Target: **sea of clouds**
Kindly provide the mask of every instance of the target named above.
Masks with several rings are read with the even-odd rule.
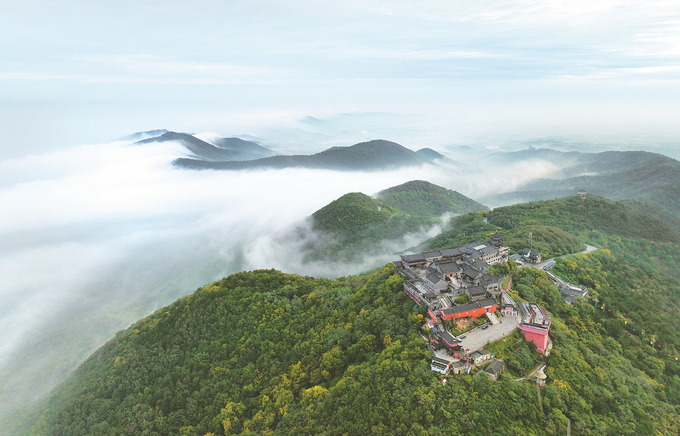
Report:
[[[351,264],[303,261],[303,247],[311,240],[327,237],[312,232],[307,216],[347,192],[362,192],[370,195],[410,180],[427,180],[473,197],[508,191],[532,177],[546,176],[557,168],[548,162],[517,163],[508,168],[425,165],[406,169],[375,172],[344,172],[302,169],[235,171],[197,171],[176,169],[169,163],[186,152],[179,143],[156,143],[140,146],[123,141],[79,146],[43,154],[0,161],[0,300],[0,409],[6,413],[42,397],[120,329],[205,284],[237,271],[267,268],[308,275],[332,277],[357,273],[394,260],[395,252],[417,244],[443,230],[438,225],[384,244],[382,254],[366,256]],[[303,238],[289,238],[293,227],[305,229]],[[529,164],[531,171],[521,169]]]

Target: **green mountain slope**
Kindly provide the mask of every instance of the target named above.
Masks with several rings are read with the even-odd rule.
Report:
[[[396,143],[383,140],[375,140],[346,147],[334,147],[319,153],[310,155],[275,156],[244,162],[210,162],[181,158],[172,162],[176,166],[191,169],[206,169],[235,170],[253,168],[284,168],[297,167],[351,171],[389,169],[411,166],[422,165],[427,162],[414,152]]]
[[[389,209],[381,210],[381,203],[362,193],[348,193],[320,209],[312,214],[314,221],[314,229],[319,230],[349,234],[367,229],[376,224],[388,221],[392,213]]]
[[[430,148],[423,148],[416,151],[416,154],[425,160],[433,162],[436,161],[452,161],[442,154]]]
[[[309,259],[330,259],[334,261],[352,260],[359,256],[372,253],[380,248],[379,242],[398,239],[409,233],[416,232],[439,223],[438,219],[429,217],[411,216],[370,197],[361,193],[349,193],[332,202],[312,214],[313,229],[327,236],[324,242],[313,247],[309,247]]]
[[[544,272],[527,268],[516,272],[516,292],[529,301],[545,305],[553,315],[553,352],[546,359],[549,382],[541,391],[542,407],[538,401],[533,381],[515,381],[516,376],[506,372],[496,384],[484,377],[451,376],[443,386],[429,369],[429,355],[417,331],[423,316],[401,290],[402,280],[390,265],[372,274],[332,281],[288,275],[273,271],[239,273],[205,287],[132,325],[92,355],[44,405],[34,426],[19,429],[16,434],[71,435],[178,434],[199,436],[232,434],[341,435],[395,434],[564,435],[569,421],[575,434],[618,435],[676,434],[680,429],[676,410],[680,397],[679,367],[668,355],[677,351],[668,343],[677,338],[675,328],[654,332],[664,346],[660,352],[616,317],[644,318],[635,326],[651,330],[678,315],[676,306],[657,314],[654,309],[657,300],[680,296],[680,286],[603,251],[575,259],[576,271],[599,270],[590,280],[599,280],[601,296],[612,302],[631,293],[631,286],[642,286],[655,296],[638,312],[628,312],[625,303],[614,313],[594,309],[591,304],[565,305]],[[533,357],[522,338],[516,335],[492,345],[492,350],[514,367],[533,368]],[[653,310],[655,323],[644,324],[648,310]],[[606,274],[611,269],[625,277],[622,281]]]
[[[604,233],[614,234],[629,238],[639,238],[658,241],[680,242],[680,236],[665,224],[659,220],[619,203],[589,194],[584,200],[579,196],[572,196],[550,201],[540,201],[511,206],[497,208],[488,213],[488,221],[499,227],[511,230],[523,225],[537,224],[555,226],[569,232],[576,232],[582,230],[597,230]]]
[[[308,260],[352,261],[366,255],[385,254],[384,242],[396,243],[409,234],[423,231],[435,225],[447,226],[447,220],[440,219],[441,215],[447,212],[453,214],[486,209],[486,207],[454,191],[423,181],[413,181],[382,191],[372,198],[362,193],[348,193],[313,213],[311,217],[313,230],[320,232],[321,237],[315,239],[306,247]],[[404,249],[414,243],[411,242],[400,247],[392,246],[391,251]],[[304,234],[304,229],[297,229],[297,233]]]
[[[468,214],[454,218],[451,224],[452,228],[423,243],[422,250],[438,250],[454,248],[469,244],[474,241],[488,241],[491,235],[500,230],[504,244],[510,248],[511,253],[517,253],[528,246],[528,232],[532,233],[532,244],[531,248],[540,252],[546,258],[574,253],[584,250],[585,246],[580,238],[556,227],[541,225],[533,225],[521,226],[508,230],[500,229],[494,224],[484,222],[484,216],[480,214]]]
[[[385,203],[411,215],[438,217],[445,213],[462,214],[477,211],[490,210],[485,206],[459,193],[422,180],[415,180],[379,192],[376,196]]]
[[[619,202],[631,208],[661,221],[676,232],[680,232],[680,216],[672,214],[649,204],[633,200],[622,200]]]
[[[511,247],[512,251],[517,252],[528,245],[528,232],[532,232],[533,248],[541,252],[544,258],[548,258],[581,251],[583,243],[609,249],[621,257],[649,269],[680,278],[680,234],[661,221],[620,203],[592,196],[583,200],[578,195],[561,199],[514,205],[495,209],[488,213],[475,213],[454,217],[450,229],[423,243],[420,250],[437,250],[458,247],[478,240],[485,241],[498,229],[505,244]]]
[[[419,332],[425,313],[402,292],[402,279],[390,264],[372,273],[332,281],[285,274],[272,270],[238,273],[200,289],[130,326],[95,353],[30,416],[16,419],[7,434],[54,435],[254,435],[340,435],[389,434],[564,435],[569,425],[573,434],[610,435],[678,434],[680,430],[680,333],[675,322],[680,314],[680,282],[659,272],[680,260],[676,234],[661,222],[618,203],[599,198],[567,198],[457,216],[454,228],[431,241],[454,243],[482,239],[503,224],[502,235],[507,240],[529,229],[543,236],[546,247],[575,249],[582,239],[603,249],[558,260],[553,271],[571,282],[588,286],[593,300],[582,299],[568,306],[542,270],[507,265],[493,267],[513,274],[513,295],[548,308],[553,318],[550,335],[554,345],[550,355],[540,357],[547,365],[548,384],[540,390],[540,404],[533,381],[519,379],[519,371],[531,371],[538,356],[518,333],[489,345],[487,349],[506,361],[508,369],[495,384],[484,377],[450,376],[444,386],[429,369],[429,356]],[[366,226],[387,222],[374,199],[355,192],[323,208],[318,221],[326,231],[344,231],[344,221],[363,221]]]

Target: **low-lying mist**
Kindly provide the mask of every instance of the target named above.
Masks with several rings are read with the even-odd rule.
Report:
[[[169,163],[183,153],[180,144],[164,143],[130,147],[127,141],[75,147],[61,151],[0,162],[0,277],[0,409],[4,414],[42,397],[114,333],[146,315],[209,282],[238,271],[272,267],[291,273],[332,277],[360,272],[394,260],[394,253],[417,244],[441,231],[440,227],[428,228],[397,241],[386,242],[376,251],[352,263],[303,262],[303,245],[322,236],[307,229],[303,238],[289,238],[291,228],[308,225],[307,216],[347,192],[363,192],[370,195],[410,180],[422,179],[453,189],[473,198],[509,190],[534,177],[546,177],[556,166],[547,163],[513,164],[512,168],[423,166],[399,170],[368,173],[298,169],[243,171],[191,171],[174,169]]]

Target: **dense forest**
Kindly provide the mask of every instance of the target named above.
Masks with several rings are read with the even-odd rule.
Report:
[[[588,194],[585,199],[577,195],[554,200],[532,202],[510,206],[496,208],[488,214],[488,221],[504,229],[511,230],[523,225],[533,224],[554,226],[568,232],[573,232],[583,230],[597,230],[604,233],[615,234],[628,238],[639,238],[658,241],[680,242],[680,236],[667,225],[658,219],[652,217],[619,203]]]
[[[601,310],[586,300],[568,306],[542,271],[526,268],[515,270],[514,294],[528,301],[545,305],[553,315],[552,338],[555,345],[549,357],[540,356],[517,334],[489,346],[490,350],[508,362],[508,369],[495,384],[485,377],[451,376],[444,386],[429,369],[429,354],[418,332],[424,315],[401,290],[402,280],[390,265],[374,273],[332,281],[283,274],[273,270],[239,273],[205,287],[129,327],[95,353],[54,393],[27,434],[75,435],[168,434],[204,435],[241,434],[419,434],[541,435],[564,434],[570,419],[573,434],[632,435],[674,434],[680,431],[677,408],[680,382],[672,331],[662,327],[678,317],[678,307],[656,312],[654,299],[640,310],[636,304],[617,303],[616,313]],[[598,263],[603,271],[615,264],[629,271],[629,281],[614,282],[607,276],[589,277],[603,300],[615,301],[631,293],[627,286],[642,286],[659,300],[678,297],[679,285],[602,250],[570,260],[575,266],[575,280]],[[539,358],[545,361],[549,382],[541,391],[540,403],[532,380],[515,380],[534,365]],[[627,325],[655,333],[662,348],[656,348]]]
[[[504,245],[508,246],[513,254],[529,247],[528,234],[532,232],[532,243],[531,248],[540,252],[546,258],[579,252],[586,248],[583,242],[576,236],[555,227],[540,225],[522,225],[507,231],[502,230],[495,225],[484,221],[485,214],[476,213],[454,217],[450,225],[452,228],[427,241],[420,247],[424,250],[438,250],[459,247],[475,241],[488,242],[489,238],[496,230],[500,230]]]
[[[336,262],[352,261],[362,256],[376,254],[384,248],[382,242],[398,240],[408,234],[425,230],[436,225],[447,226],[449,221],[440,217],[445,213],[454,214],[488,209],[486,207],[454,191],[423,181],[413,181],[382,191],[373,198],[361,193],[349,193],[335,200],[312,214],[312,228],[323,236],[310,242],[306,249],[308,260],[328,260]]]
[[[409,233],[420,231],[442,222],[437,218],[409,215],[370,197],[362,193],[350,193],[344,195],[312,214],[313,226],[314,230],[326,236],[319,244],[308,248],[308,258],[313,259],[329,259],[333,261],[347,261],[374,251],[379,247],[379,242],[398,239]]]
[[[487,207],[459,193],[425,181],[415,180],[382,191],[375,196],[385,203],[410,215],[429,217],[438,217],[445,213],[460,214],[478,211],[488,211]]]
[[[367,274],[331,280],[297,276],[270,270],[239,273],[204,287],[130,326],[97,351],[32,414],[15,420],[13,433],[31,435],[252,435],[279,434],[338,435],[387,434],[564,435],[569,426],[573,435],[651,435],[680,433],[680,334],[676,327],[680,309],[680,281],[671,277],[680,258],[676,233],[660,222],[606,199],[578,197],[457,216],[452,229],[427,242],[433,246],[452,247],[487,238],[497,230],[509,241],[530,229],[551,254],[579,251],[584,241],[601,249],[557,260],[552,272],[571,282],[589,287],[590,295],[569,306],[542,270],[518,267],[514,262],[493,266],[492,273],[513,275],[512,297],[547,307],[553,318],[550,334],[554,346],[549,356],[539,355],[518,332],[487,346],[488,350],[506,362],[507,369],[497,382],[476,374],[451,376],[445,385],[429,368],[429,354],[421,334],[425,311],[402,292],[402,279],[391,264]],[[523,375],[545,363],[548,384],[540,389]],[[358,205],[374,206],[370,197],[351,195]],[[379,216],[366,214],[364,221],[383,222]],[[573,223],[563,223],[564,215],[578,214]]]

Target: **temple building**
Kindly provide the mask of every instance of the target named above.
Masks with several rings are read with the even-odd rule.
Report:
[[[533,342],[537,346],[537,351],[541,354],[546,354],[550,347],[549,331],[551,323],[551,316],[545,308],[534,304],[520,303],[520,308],[523,315],[523,319],[519,326],[519,328],[523,333],[527,341]]]

